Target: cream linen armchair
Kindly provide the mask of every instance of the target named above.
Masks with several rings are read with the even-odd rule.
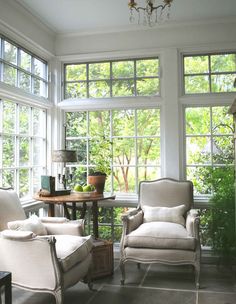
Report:
[[[190,264],[194,266],[196,275],[195,274],[196,287],[199,288],[200,262],[199,220],[197,213],[190,210],[193,202],[193,184],[189,181],[179,181],[167,178],[157,180],[140,182],[139,189],[139,201],[137,209],[122,215],[123,227],[123,232],[121,240],[121,252],[120,267],[122,275],[121,284],[125,283],[125,262],[130,261],[138,263],[159,263],[173,265],[179,265]]]
[[[12,282],[13,286],[38,292],[45,292],[52,293],[55,297],[57,304],[62,304],[65,289],[75,284],[81,280],[88,282],[90,288],[89,272],[91,264],[91,251],[93,244],[90,236],[82,237],[84,225],[82,220],[74,221],[69,221],[64,218],[41,218],[34,217],[27,219],[18,197],[16,193],[12,190],[6,190],[0,189],[0,270],[3,271],[8,271],[12,273]]]

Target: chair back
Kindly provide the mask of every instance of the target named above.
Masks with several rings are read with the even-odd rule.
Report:
[[[174,179],[168,178],[164,178],[151,181],[141,181],[139,185],[139,207],[143,207],[144,205],[154,207],[174,207],[182,204],[186,205],[186,211],[192,208],[193,200],[193,185],[191,181],[179,181]]]
[[[0,188],[0,231],[7,229],[7,224],[9,221],[22,220],[26,219],[26,216],[19,199],[18,196],[14,190],[10,189],[6,190]]]

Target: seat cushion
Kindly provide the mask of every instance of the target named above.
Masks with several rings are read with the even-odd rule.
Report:
[[[74,265],[84,260],[89,254],[93,246],[93,244],[91,236],[82,237],[78,236],[66,235],[55,235],[56,241],[56,250],[57,256],[61,264],[63,271],[65,272],[72,268]]]
[[[189,236],[185,227],[180,224],[173,223],[167,222],[151,222],[149,223],[145,223],[141,225],[135,230],[125,237],[125,246],[132,247],[146,248],[167,249],[174,249],[191,250],[195,250],[196,242],[195,238]]]

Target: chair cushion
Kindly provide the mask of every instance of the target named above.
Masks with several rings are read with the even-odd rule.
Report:
[[[174,223],[166,222],[151,222],[149,223],[145,223],[141,225],[135,230],[125,237],[125,246],[132,247],[148,248],[163,249],[172,249],[195,250],[196,242],[195,238],[189,236],[186,229],[182,225]]]
[[[25,220],[12,221],[7,224],[9,229],[13,230],[28,231],[32,231],[34,234],[39,235],[47,235],[47,230],[43,224],[42,223],[39,217],[35,215],[32,215],[31,217]]]
[[[56,250],[57,256],[61,264],[63,271],[66,272],[70,269],[76,264],[84,260],[89,254],[90,253],[93,246],[92,237],[90,236],[82,237],[78,236],[64,235],[55,235],[56,241]]]
[[[155,221],[164,222],[170,222],[185,225],[185,221],[184,216],[183,216],[186,210],[186,206],[184,205],[178,205],[180,206],[170,207],[157,207],[143,206],[144,216],[144,223],[151,222],[157,222]]]

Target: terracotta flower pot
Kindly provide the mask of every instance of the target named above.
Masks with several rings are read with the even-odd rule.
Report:
[[[106,176],[104,175],[99,175],[95,176],[89,175],[87,179],[88,184],[94,185],[97,193],[99,194],[103,194],[105,185]]]

